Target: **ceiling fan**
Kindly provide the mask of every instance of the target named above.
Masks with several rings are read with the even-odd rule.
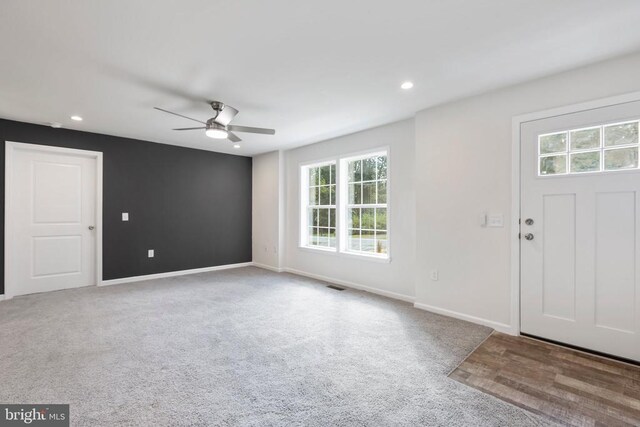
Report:
[[[206,122],[163,109],[158,107],[153,107],[157,110],[198,122],[204,125],[199,127],[181,128],[172,129],[179,131],[205,129],[206,136],[216,139],[228,139],[233,142],[238,142],[242,140],[233,132],[244,132],[271,135],[275,135],[275,130],[271,129],[234,125],[229,124],[239,112],[237,109],[218,101],[213,101],[209,103],[215,113],[214,117],[210,118]]]

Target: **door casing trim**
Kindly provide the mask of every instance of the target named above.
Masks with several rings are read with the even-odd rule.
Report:
[[[640,101],[640,91],[629,93],[540,111],[519,115],[512,117],[511,178],[511,233],[510,264],[511,300],[510,321],[511,325],[510,334],[519,335],[521,331],[520,318],[520,293],[521,259],[519,235],[520,231],[521,203],[521,126],[525,123],[537,120],[571,114],[616,105]]]
[[[95,280],[97,286],[102,284],[102,269],[103,263],[102,250],[103,228],[103,153],[101,152],[26,143],[5,141],[5,216],[4,229],[5,233],[4,244],[4,287],[4,300],[12,299],[15,294],[15,284],[11,275],[12,271],[11,256],[11,248],[15,238],[12,226],[13,222],[11,205],[13,161],[16,150],[64,154],[96,159],[96,244],[95,252],[96,256]]]

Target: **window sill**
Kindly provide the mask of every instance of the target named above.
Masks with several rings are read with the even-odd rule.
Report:
[[[389,256],[385,257],[374,255],[363,254],[350,252],[339,252],[335,249],[327,249],[319,247],[302,246],[301,245],[297,247],[302,251],[314,253],[318,253],[335,256],[355,259],[372,262],[383,263],[391,263],[391,257]]]
[[[333,248],[326,248],[318,246],[307,246],[299,245],[299,248],[308,251],[313,252],[317,252],[331,254],[337,254],[337,249]]]

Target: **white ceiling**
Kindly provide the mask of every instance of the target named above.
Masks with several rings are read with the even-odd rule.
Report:
[[[0,117],[35,123],[59,122],[69,128],[149,140],[157,142],[246,155],[307,144],[406,118],[422,109],[449,100],[546,75],[640,49],[640,1],[636,0],[328,0],[317,1],[291,0],[80,0],[1,0],[0,5]],[[201,131],[177,132],[170,128],[191,126],[195,123],[153,110],[154,105],[204,120],[212,115],[206,100],[218,99],[241,110],[233,124],[276,128],[276,136],[241,134],[242,148],[235,151],[229,142],[209,139]],[[416,82],[413,91],[403,91],[398,87],[405,79]],[[72,122],[68,117],[74,113],[85,117],[83,123]]]

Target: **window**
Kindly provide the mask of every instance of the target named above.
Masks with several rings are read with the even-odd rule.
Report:
[[[383,154],[354,159],[349,159],[344,161],[347,172],[347,181],[348,197],[346,205],[346,213],[347,235],[346,250],[350,252],[357,252],[382,255],[387,254],[387,155]]]
[[[625,122],[565,131],[542,135],[538,136],[539,169],[539,176],[553,175],[638,169],[639,125],[638,121]]]
[[[306,236],[305,240],[306,246],[325,248],[336,248],[336,177],[335,162],[326,164],[308,166],[302,169],[306,180],[307,197],[306,202]]]
[[[388,228],[388,156],[386,151],[377,151],[361,155],[308,165],[301,166],[301,246],[314,249],[388,259],[389,249]]]

